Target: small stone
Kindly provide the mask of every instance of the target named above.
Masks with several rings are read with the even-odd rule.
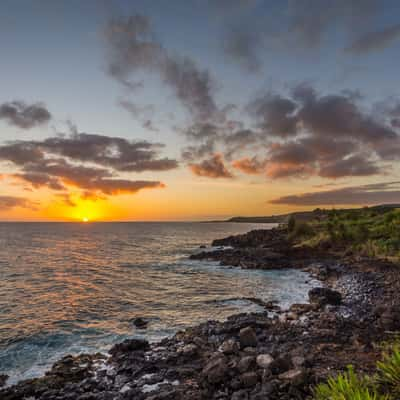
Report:
[[[251,387],[255,386],[258,382],[259,379],[257,374],[254,372],[247,372],[240,375],[240,381],[242,382],[243,386],[248,388]]]
[[[256,362],[259,367],[265,369],[269,368],[272,363],[274,360],[272,356],[268,354],[262,354],[258,356],[257,357]]]
[[[219,348],[219,351],[225,354],[234,354],[238,352],[239,350],[239,346],[236,340],[232,339],[227,339],[229,340],[224,341]]]
[[[246,356],[242,358],[241,358],[239,362],[238,361],[237,369],[242,373],[246,372],[256,366],[256,358],[253,356]]]
[[[293,356],[292,359],[292,364],[296,367],[301,367],[305,365],[306,361],[306,359],[302,356]]]
[[[240,339],[240,343],[242,348],[249,347],[256,347],[257,345],[257,337],[255,331],[250,327],[246,327],[242,329],[241,329],[239,333]]]
[[[182,354],[189,356],[194,356],[198,351],[198,347],[194,344],[186,344],[181,350]]]
[[[300,384],[304,382],[305,376],[305,371],[302,369],[292,369],[281,374],[277,377],[281,380],[289,381],[293,384]]]

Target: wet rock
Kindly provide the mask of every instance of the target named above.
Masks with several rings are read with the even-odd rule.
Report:
[[[297,314],[300,315],[307,313],[314,310],[315,309],[315,305],[311,304],[302,304],[296,303],[291,306],[289,310],[292,312]]]
[[[253,356],[246,356],[242,358],[241,358],[237,365],[237,369],[242,373],[246,372],[251,369],[256,367],[256,358]]]
[[[219,348],[219,352],[220,351],[225,354],[234,354],[238,352],[239,350],[239,345],[235,339],[229,339],[225,341],[224,341]]]
[[[279,375],[278,377],[280,380],[287,381],[294,385],[298,385],[303,383],[305,379],[306,375],[304,369],[292,369],[290,370],[285,372]]]
[[[234,392],[231,397],[231,400],[247,400],[249,399],[248,394],[249,393],[245,390],[240,390],[235,392]]]
[[[310,302],[315,304],[324,305],[330,304],[331,305],[340,305],[342,300],[342,298],[341,294],[337,291],[327,288],[317,287],[319,288],[314,288],[310,290],[308,294]]]
[[[145,329],[147,327],[148,323],[149,322],[145,319],[141,317],[137,317],[132,320],[134,321],[132,321],[135,327],[141,329]]]
[[[146,350],[149,348],[149,344],[146,340],[140,339],[128,339],[120,343],[115,345],[110,349],[109,353],[114,356],[139,350]]]
[[[247,388],[252,387],[253,387],[258,383],[259,379],[257,373],[253,372],[247,372],[240,375],[240,380],[243,386]]]
[[[258,356],[257,355],[256,361],[257,365],[261,368],[266,369],[270,367],[274,360],[272,356],[268,354],[262,354]]]
[[[196,355],[198,351],[198,347],[194,344],[187,344],[181,349],[181,353],[184,355],[193,357],[194,356]]]
[[[4,374],[0,374],[0,388],[4,386],[6,383],[9,377],[8,375]]]
[[[241,347],[243,348],[248,347],[256,347],[257,345],[257,337],[255,331],[250,327],[246,327],[242,329],[241,329],[239,333]]]
[[[292,368],[292,362],[290,357],[288,356],[280,356],[272,361],[269,367],[269,368],[274,375],[282,374],[282,373],[287,371]]]
[[[202,372],[203,375],[207,377],[208,382],[213,383],[218,383],[224,380],[229,370],[228,371],[228,366],[225,358],[217,358],[207,363]]]

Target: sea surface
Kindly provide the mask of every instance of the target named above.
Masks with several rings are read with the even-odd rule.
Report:
[[[285,308],[292,303],[306,301],[308,289],[316,284],[305,272],[291,270],[269,271],[241,270],[237,268],[221,267],[216,262],[190,261],[187,256],[198,251],[200,245],[210,245],[212,239],[245,232],[252,229],[271,228],[272,224],[204,223],[0,223],[0,372],[11,376],[9,383],[41,375],[63,355],[84,352],[106,351],[113,344],[131,337],[145,337],[153,342],[182,328],[211,319],[222,320],[237,312],[262,311],[254,303],[240,299],[244,297],[256,297],[266,300],[278,300]],[[144,317],[150,320],[147,330],[136,329],[131,321],[136,317]]]

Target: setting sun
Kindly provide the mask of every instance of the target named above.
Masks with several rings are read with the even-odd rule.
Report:
[[[89,219],[87,217],[83,217],[82,220],[84,222],[89,222]]]

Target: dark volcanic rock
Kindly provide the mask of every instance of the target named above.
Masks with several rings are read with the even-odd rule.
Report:
[[[132,321],[135,326],[136,327],[140,329],[145,329],[147,327],[148,323],[149,322],[145,319],[141,317],[137,317],[132,320],[134,321]]]
[[[4,386],[6,383],[9,377],[7,376],[9,375],[4,374],[0,374],[0,388]]]
[[[138,339],[127,339],[121,343],[117,344],[111,348],[109,352],[110,352],[111,355],[115,356],[122,353],[122,354],[131,352],[139,350],[145,350],[149,348],[149,344],[146,340]]]
[[[252,328],[250,327],[246,327],[242,329],[241,329],[239,333],[241,347],[243,348],[248,347],[256,347],[257,345],[257,338],[256,334]]]
[[[314,288],[309,291],[308,296],[309,294],[309,299],[311,303],[316,303],[320,305],[324,305],[328,304],[333,305],[340,305],[342,300],[342,296],[340,292],[327,288],[317,287],[319,288]]]

